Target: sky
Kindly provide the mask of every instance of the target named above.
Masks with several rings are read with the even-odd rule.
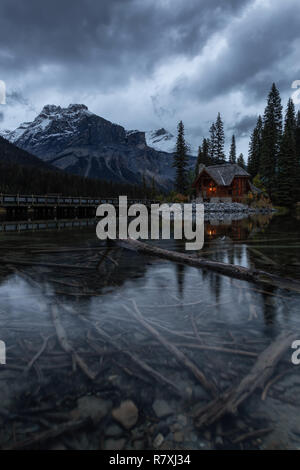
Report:
[[[93,112],[128,129],[151,130],[163,127],[174,133],[179,120],[184,122],[188,142],[195,148],[206,137],[211,123],[219,111],[224,121],[226,136],[226,150],[229,146],[232,134],[236,135],[238,155],[241,151],[247,156],[249,137],[258,115],[263,112],[271,84],[275,82],[281,93],[284,109],[288,98],[296,91],[291,88],[293,82],[300,79],[300,15],[299,0],[53,0],[0,0],[0,80],[5,80],[7,91],[6,104],[0,105],[0,129],[15,129],[21,122],[33,120],[45,104],[68,105],[72,103],[84,103]]]

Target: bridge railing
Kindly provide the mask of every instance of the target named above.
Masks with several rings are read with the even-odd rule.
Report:
[[[106,203],[115,205],[119,204],[119,198],[102,198],[80,197],[44,195],[22,195],[18,194],[14,195],[6,194],[0,194],[0,206],[42,206],[40,205],[49,206],[83,206],[85,207],[91,205],[95,206]],[[128,205],[139,203],[148,205],[150,204],[159,203],[159,201],[146,199],[128,199],[127,201]]]

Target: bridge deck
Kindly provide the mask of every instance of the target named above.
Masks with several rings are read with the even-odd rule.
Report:
[[[81,207],[96,206],[108,203],[116,206],[120,203],[118,198],[102,198],[80,197],[53,196],[51,195],[14,195],[0,194],[0,207],[47,207],[51,207],[62,206],[67,207],[76,206],[74,207],[83,206]],[[155,200],[143,199],[128,199],[127,201],[128,205],[139,203],[149,206],[151,204],[160,202]]]

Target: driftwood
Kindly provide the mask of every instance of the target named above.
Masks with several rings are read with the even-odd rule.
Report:
[[[294,291],[300,292],[300,282],[290,279],[280,277],[264,271],[254,269],[254,270],[241,266],[214,261],[207,260],[187,255],[183,253],[163,249],[134,239],[129,238],[125,240],[118,240],[117,243],[122,247],[153,256],[155,256],[191,266],[208,269],[224,275],[257,283],[267,284]]]
[[[50,254],[63,253],[61,254],[68,253],[87,252],[96,251],[98,252],[102,250],[104,250],[107,248],[99,246],[101,247],[80,248],[62,248],[56,249],[58,248],[52,249],[34,249],[30,250],[31,253],[36,254]]]
[[[291,345],[296,335],[289,333],[283,333],[260,354],[256,362],[250,371],[243,379],[237,387],[225,392],[219,397],[195,412],[195,423],[196,427],[200,428],[211,425],[221,418],[226,414],[236,414],[238,408],[246,399],[250,397],[255,390],[260,387],[264,387],[265,382],[270,379],[277,364],[284,353]]]
[[[73,360],[75,364],[77,364],[86,375],[89,379],[93,380],[96,378],[96,374],[91,371],[87,365],[74,349],[69,342],[64,328],[60,321],[57,305],[52,305],[51,310],[53,322],[57,333],[58,340],[63,350],[71,355]]]
[[[263,253],[255,248],[250,246],[247,246],[248,251],[249,251],[255,255],[259,260],[267,264],[274,265],[272,266],[276,266],[278,265],[274,260],[267,256]]]
[[[40,349],[34,356],[30,361],[24,370],[24,373],[27,374],[30,370],[37,360],[42,354],[46,348],[48,343],[48,341],[51,336],[49,336],[43,339],[43,343]]]
[[[239,436],[232,441],[235,444],[245,441],[245,440],[254,439],[267,434],[273,431],[275,429],[271,427],[266,427],[268,428],[265,428],[257,430],[251,432],[245,433]]]
[[[175,346],[167,340],[152,326],[144,319],[139,310],[134,300],[133,299],[133,304],[134,310],[131,309],[124,305],[124,308],[132,315],[139,321],[148,332],[153,336],[182,364],[192,373],[201,384],[212,396],[216,396],[217,392],[215,385],[207,379],[203,373],[199,369],[186,355]]]
[[[11,446],[6,448],[5,450],[16,450],[29,449],[33,446],[47,441],[47,440],[55,438],[64,434],[68,432],[75,431],[84,427],[90,426],[92,422],[90,418],[85,418],[85,419],[70,421],[66,423],[63,423],[53,427],[50,429],[34,435],[23,441],[17,442]]]
[[[182,347],[190,349],[196,349],[206,351],[212,351],[225,353],[230,354],[256,358],[258,355],[257,353],[249,351],[238,349],[234,349],[218,346],[213,346],[201,344],[189,343],[172,343],[174,344],[178,347]]]
[[[161,374],[150,366],[150,365],[143,361],[131,352],[127,350],[122,349],[118,342],[112,338],[102,329],[97,325],[92,324],[92,322],[83,316],[79,314],[79,318],[93,326],[99,334],[105,338],[115,349],[128,357],[133,362],[145,372],[152,376],[157,382],[165,386],[168,386],[177,396],[182,397],[182,392],[179,387],[166,377]],[[100,354],[102,354],[102,351],[96,344],[92,343],[91,346]]]
[[[44,262],[23,261],[21,260],[8,259],[2,258],[1,260],[0,258],[0,263],[5,264],[11,265],[32,266],[50,267],[62,269],[72,269],[89,270],[93,270],[94,272],[95,268],[94,267],[86,266],[73,265]]]
[[[265,388],[261,396],[262,401],[264,401],[266,399],[269,388],[274,384],[281,378],[286,375],[286,374],[291,371],[283,371],[283,372],[279,374],[272,379],[267,383]]]

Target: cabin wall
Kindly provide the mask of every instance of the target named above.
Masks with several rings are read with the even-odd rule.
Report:
[[[219,186],[207,175],[203,175],[203,177],[200,177],[196,184],[196,189],[197,201],[202,202],[208,200],[211,202],[241,202],[250,189],[248,178],[242,177],[236,177],[230,186]]]

